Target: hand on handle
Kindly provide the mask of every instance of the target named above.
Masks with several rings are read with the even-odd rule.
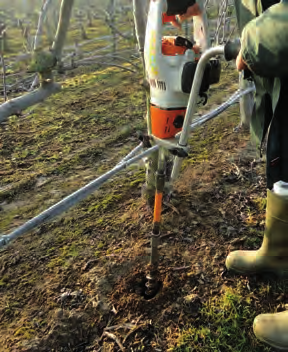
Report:
[[[227,61],[236,60],[236,67],[238,71],[240,71],[248,69],[247,65],[243,59],[242,55],[241,46],[241,42],[239,38],[232,41],[228,41],[225,45],[224,54],[224,56]]]
[[[181,24],[182,22],[191,18],[194,16],[202,15],[201,14],[202,12],[199,6],[196,1],[196,3],[188,7],[187,8],[185,12],[181,12],[180,14],[180,10],[176,11],[170,11],[172,13],[169,13],[169,7],[168,8],[168,15],[165,16],[169,17],[176,17],[173,19],[171,18],[171,24],[176,27],[180,29],[181,28]],[[175,2],[180,0],[174,0]],[[154,1],[158,1],[156,0],[151,0]]]
[[[236,59],[236,67],[238,71],[241,71],[247,69],[247,66],[244,60],[243,60],[241,51],[240,51]]]

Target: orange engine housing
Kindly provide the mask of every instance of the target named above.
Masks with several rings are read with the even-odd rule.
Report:
[[[165,110],[167,109],[162,109],[152,104],[150,107],[151,118],[152,130],[152,134],[157,137],[163,139],[174,138],[177,133],[181,131],[186,112],[186,108],[180,108]]]
[[[163,37],[162,40],[162,54],[167,56],[184,55],[187,49],[187,47],[183,46],[176,46],[175,43],[175,38],[173,37]]]
[[[180,55],[184,55],[187,50],[188,50],[187,46],[183,45],[176,45],[175,42],[175,37],[168,36],[164,36],[162,39],[162,54],[166,56],[173,56]],[[195,44],[192,48],[192,49],[196,55],[199,55],[200,54],[200,50],[198,46],[196,45]],[[197,60],[198,60],[198,58],[194,59]]]

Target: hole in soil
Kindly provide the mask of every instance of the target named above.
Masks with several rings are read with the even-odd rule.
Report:
[[[146,283],[148,282],[147,278],[143,278],[141,281],[139,286],[141,287],[140,294],[146,300],[150,300],[157,296],[157,295],[161,290],[163,286],[163,285],[162,281],[157,281],[155,289],[149,294],[147,293],[148,289],[147,290]]]

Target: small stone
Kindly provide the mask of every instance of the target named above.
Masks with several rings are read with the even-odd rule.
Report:
[[[63,302],[71,296],[71,294],[68,290],[67,292],[62,293],[59,298],[61,301],[62,302]]]
[[[71,293],[71,297],[72,296],[76,298],[80,297],[82,294],[82,290],[78,290],[80,291],[75,291]]]
[[[61,319],[63,316],[63,310],[59,308],[60,309],[56,309],[54,313],[55,319]]]
[[[229,225],[226,231],[226,234],[229,236],[237,231],[236,230],[234,227],[230,226]]]
[[[283,300],[285,296],[283,293],[279,295],[276,299],[277,302],[278,300],[278,302]]]
[[[191,294],[186,296],[185,295],[184,299],[186,303],[193,303],[197,300],[199,300],[199,296],[196,294]]]
[[[238,237],[230,241],[230,244],[234,244],[238,243],[243,242],[247,239],[247,236],[244,236],[240,238]]]

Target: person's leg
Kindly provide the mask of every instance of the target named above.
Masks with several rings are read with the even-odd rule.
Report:
[[[242,274],[250,274],[258,272],[272,272],[282,275],[288,275],[288,199],[279,196],[270,190],[277,181],[281,181],[288,182],[288,140],[287,135],[288,127],[287,110],[288,82],[282,81],[280,96],[276,96],[273,102],[274,115],[270,127],[267,145],[267,164],[266,168],[267,176],[267,189],[266,227],[262,247],[257,251],[235,251],[229,254],[226,260],[226,265],[228,269]],[[272,346],[281,350],[288,350],[288,311],[274,314],[262,314],[256,317],[253,325],[254,333],[258,339]]]
[[[280,180],[288,183],[288,137],[287,139],[288,131],[288,104],[287,100],[288,94],[288,80],[283,80],[275,79],[273,93],[273,98],[272,102],[274,113],[273,119],[270,127],[267,144],[267,162],[266,166],[267,182],[267,187],[271,189],[274,183]]]
[[[256,118],[261,115],[265,116],[264,122],[258,122],[259,126],[254,125],[256,130],[265,129],[265,125],[271,121],[267,144],[266,171],[268,195],[267,199],[266,220],[266,228],[263,243],[261,247],[258,251],[235,251],[229,254],[226,260],[226,265],[228,269],[239,273],[248,274],[265,271],[280,271],[288,265],[288,255],[284,255],[284,260],[282,257],[282,251],[279,247],[279,253],[274,244],[279,242],[280,247],[288,248],[288,229],[284,226],[279,233],[277,223],[273,220],[274,216],[284,223],[288,220],[288,207],[285,201],[277,200],[274,194],[270,191],[273,187],[273,184],[280,180],[288,183],[288,140],[287,136],[288,126],[287,112],[286,111],[288,91],[288,82],[283,81],[280,87],[274,91],[279,91],[271,101],[266,93],[263,100],[257,106]],[[276,80],[274,87],[281,82]],[[260,136],[260,132],[254,132]]]
[[[226,259],[226,266],[228,270],[246,275],[264,272],[270,272],[281,275],[288,274],[288,200],[284,199],[268,189],[267,194],[266,223],[266,227],[261,248],[255,251],[249,251],[241,250],[231,252]]]
[[[288,81],[281,81],[281,93],[276,107],[274,117],[270,129],[267,150],[267,179],[268,187],[271,186],[280,179],[285,182],[288,182],[288,141],[287,134],[288,128],[287,109]],[[274,314],[262,314],[256,317],[253,325],[254,333],[258,339],[272,346],[281,350],[288,350],[288,311]],[[286,227],[288,223],[288,211],[285,211],[285,206],[283,206],[283,214],[277,221],[282,220],[283,229],[279,231],[282,232],[282,241],[279,235],[279,247],[282,243],[283,248],[282,259],[280,255],[279,259],[281,270],[285,269],[288,256],[287,242],[288,230]],[[274,97],[277,102],[278,97]],[[277,90],[275,90],[275,95],[277,94]]]
[[[286,274],[288,267],[288,201],[277,196],[270,191],[274,183],[280,180],[287,181],[288,172],[286,171],[287,165],[285,166],[283,155],[288,151],[288,141],[277,145],[277,132],[275,120],[271,124],[268,138],[266,155],[267,165],[266,173],[267,175],[267,189],[266,227],[262,247],[257,251],[236,251],[229,254],[226,260],[226,267],[239,273],[245,274],[249,274],[257,272],[270,271]],[[271,122],[274,110],[274,118],[282,111],[283,115],[286,115],[284,109],[278,110],[278,114],[275,109],[275,104],[278,100],[273,89],[273,98],[274,102],[273,107],[271,100],[267,94],[267,90],[271,92],[270,88],[262,78],[254,76],[256,88],[255,107],[252,117],[251,124],[251,134],[260,147],[263,140]],[[263,314],[256,317],[253,325],[254,333],[258,339],[274,347],[284,350],[288,350],[288,312],[274,314]],[[258,9],[256,0],[234,0],[238,27],[240,34],[246,24],[257,16],[259,10],[261,12],[278,1],[272,0],[257,1],[265,7]],[[281,157],[275,169],[275,161],[272,156],[276,153]],[[287,106],[287,93],[284,99],[283,104]],[[288,129],[284,125],[282,131],[285,134]],[[283,134],[279,137],[283,142]]]

